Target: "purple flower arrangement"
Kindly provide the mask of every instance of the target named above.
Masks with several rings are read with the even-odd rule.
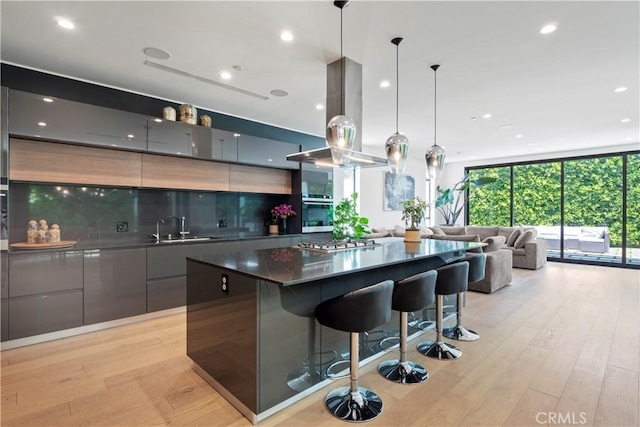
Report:
[[[293,210],[291,205],[286,204],[282,204],[275,207],[271,210],[272,220],[273,224],[277,224],[281,220],[286,220],[288,217],[297,215],[297,213]]]

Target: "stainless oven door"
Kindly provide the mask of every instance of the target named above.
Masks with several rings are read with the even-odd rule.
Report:
[[[327,232],[333,231],[333,214],[334,208],[332,199],[321,199],[303,198],[302,203],[302,233]]]

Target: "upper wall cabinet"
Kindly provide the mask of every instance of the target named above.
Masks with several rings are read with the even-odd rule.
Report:
[[[286,155],[301,151],[299,145],[273,140],[251,136],[243,135],[238,136],[238,162],[241,163],[268,167],[292,169],[299,169],[300,165],[298,162],[286,161]]]
[[[218,129],[212,129],[213,137],[213,145],[212,158],[215,160],[219,160],[234,163],[238,161],[238,142],[239,134]]]
[[[15,136],[37,137],[38,138],[139,150],[147,150],[147,116],[72,101],[14,90],[9,90],[9,133]]]
[[[205,159],[219,159],[213,155],[212,148],[212,128],[204,127],[176,121],[172,121],[148,117],[148,151],[152,152],[195,157]]]

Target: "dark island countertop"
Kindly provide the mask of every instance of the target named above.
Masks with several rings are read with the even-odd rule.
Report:
[[[419,243],[406,243],[400,238],[384,238],[376,240],[376,246],[327,252],[291,247],[206,255],[189,259],[252,277],[286,286],[299,284],[356,272],[416,261],[422,258],[441,257],[483,246],[483,243],[424,239]]]

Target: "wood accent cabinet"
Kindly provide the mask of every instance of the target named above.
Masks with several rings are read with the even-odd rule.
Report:
[[[233,164],[230,167],[230,179],[229,190],[237,192],[267,193],[276,194],[292,194],[292,187],[291,172],[288,170],[275,169],[252,166],[237,165]]]
[[[142,154],[142,187],[220,191],[229,191],[229,164],[209,161],[149,154]]]
[[[26,140],[11,138],[9,150],[9,176],[10,180],[41,182],[124,186],[139,187],[141,183],[141,153],[48,142]]]

